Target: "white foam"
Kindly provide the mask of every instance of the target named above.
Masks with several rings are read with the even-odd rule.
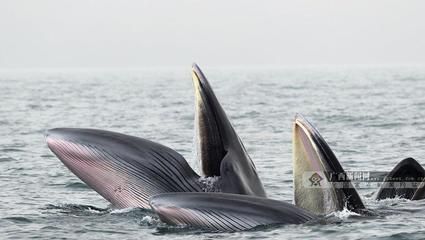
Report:
[[[113,214],[118,214],[127,213],[132,211],[138,208],[130,207],[129,208],[117,209],[112,210],[110,213]]]
[[[199,180],[201,184],[202,190],[205,192],[220,192],[220,185],[219,187],[220,182],[220,178],[219,176],[216,176],[212,177],[201,177]]]
[[[360,214],[349,210],[346,208],[343,209],[343,210],[331,213],[329,216],[334,216],[340,219],[346,219],[353,216],[361,216]]]
[[[145,216],[141,219],[140,223],[143,225],[143,224],[148,225],[156,225],[160,223],[161,223],[160,220],[151,216]]]

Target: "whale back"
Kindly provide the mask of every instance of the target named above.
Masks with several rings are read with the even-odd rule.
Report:
[[[387,198],[392,198],[399,197],[408,199],[412,199],[415,194],[418,199],[420,194],[418,190],[422,187],[416,188],[409,186],[403,184],[410,184],[416,182],[422,182],[425,176],[425,170],[415,159],[411,158],[406,158],[397,164],[385,178],[381,186],[376,195],[376,199],[379,200]]]

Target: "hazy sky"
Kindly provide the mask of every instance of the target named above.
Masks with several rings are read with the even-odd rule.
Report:
[[[401,0],[397,1],[385,0],[324,0],[258,1],[240,0],[236,1],[204,0],[136,1],[114,0],[0,0],[0,68],[66,68],[70,67],[95,68],[147,67],[156,66],[186,66],[196,61],[203,65],[216,66],[316,64],[401,64],[410,63],[425,64],[425,1]]]

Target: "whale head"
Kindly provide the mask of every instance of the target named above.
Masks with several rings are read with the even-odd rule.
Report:
[[[215,176],[220,177],[220,187],[222,192],[244,194],[261,196],[265,196],[265,192],[262,184],[256,171],[255,165],[248,154],[242,142],[229,120],[201,69],[195,64],[193,64],[192,71],[192,77],[195,94],[195,123],[197,143],[197,151],[201,174],[202,176],[207,177]]]
[[[318,214],[326,214],[346,208],[352,211],[359,211],[365,208],[356,190],[352,185],[340,163],[331,149],[319,132],[308,120],[298,113],[293,121],[293,166],[294,188],[294,201],[297,206]]]

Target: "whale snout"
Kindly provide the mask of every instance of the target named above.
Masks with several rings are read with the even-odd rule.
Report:
[[[91,154],[88,148],[83,144],[74,139],[75,132],[71,129],[67,128],[54,128],[46,131],[45,136],[46,142],[49,148],[71,171],[75,171],[76,165],[81,164],[81,160],[86,159],[90,159],[95,160],[91,157],[89,157]]]

